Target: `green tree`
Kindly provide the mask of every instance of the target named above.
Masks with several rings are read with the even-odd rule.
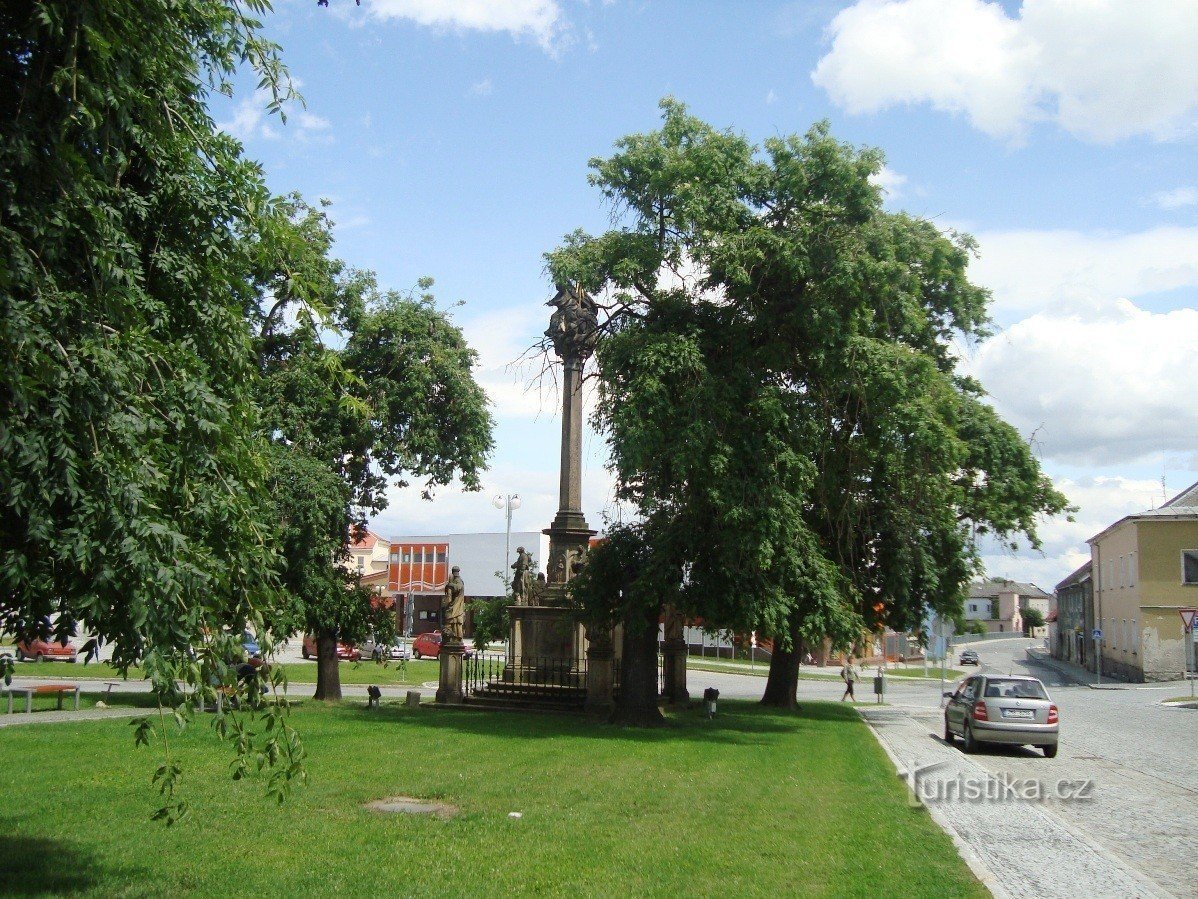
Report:
[[[619,498],[635,506],[654,566],[653,588],[615,593],[615,580],[596,577],[578,587],[584,606],[622,597],[626,624],[656,617],[665,601],[716,626],[763,632],[778,639],[765,701],[793,705],[800,639],[829,635],[842,644],[882,621],[904,629],[917,625],[925,607],[950,608],[976,565],[975,534],[1024,532],[1035,542],[1034,516],[1065,508],[1017,434],[985,407],[979,386],[955,373],[950,339],[984,337],[986,293],[966,280],[969,238],[942,234],[930,223],[885,212],[870,177],[880,169],[881,153],[841,145],[819,124],[804,136],[770,139],[760,150],[738,134],[713,129],[666,99],[661,130],[623,138],[611,158],[592,161],[592,179],[620,216],[616,228],[596,238],[578,231],[547,259],[557,283],[572,281],[605,298],[608,315],[596,351],[599,391],[596,421],[610,442]],[[631,695],[625,684],[621,701],[647,708],[656,697]],[[646,643],[630,655],[647,669],[654,648]]]
[[[1020,610],[1023,626],[1024,633],[1028,634],[1034,629],[1045,626],[1046,620],[1043,614],[1036,608],[1030,606]]]
[[[224,663],[213,645],[226,631],[261,622],[278,598],[270,522],[264,495],[266,471],[256,411],[256,379],[249,324],[262,222],[272,211],[260,166],[243,157],[238,143],[215,128],[207,100],[247,60],[276,94],[273,107],[289,93],[275,46],[261,37],[254,16],[268,8],[262,0],[137,0],[16,0],[0,8],[0,281],[0,506],[0,628],[22,636],[44,631],[51,616],[56,636],[68,636],[80,622],[111,644],[118,667],[142,661],[156,684],[172,692],[176,677],[206,688]]]
[[[277,220],[276,245],[290,248],[281,267],[273,255],[261,277],[260,332],[261,398],[265,431],[275,445],[273,491],[278,519],[284,523],[284,582],[293,603],[288,614],[277,617],[280,632],[306,631],[316,637],[318,650],[317,699],[339,701],[341,692],[336,646],[338,641],[359,642],[371,634],[387,641],[394,632],[393,610],[378,603],[371,592],[360,589],[342,564],[348,557],[348,543],[370,516],[385,508],[388,483],[404,486],[419,478],[426,495],[457,477],[467,489],[476,489],[491,443],[492,422],[484,393],[471,374],[476,356],[446,312],[437,307],[426,278],[412,295],[378,291],[373,275],[349,269],[331,255],[331,226],[324,212],[292,197],[284,205],[289,213]]]

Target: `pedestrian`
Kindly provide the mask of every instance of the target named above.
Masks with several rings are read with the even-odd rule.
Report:
[[[854,685],[859,676],[859,672],[853,664],[854,660],[851,654],[847,656],[846,661],[840,673],[840,675],[846,684],[846,688],[841,700],[843,702],[847,698],[851,698],[855,703]]]

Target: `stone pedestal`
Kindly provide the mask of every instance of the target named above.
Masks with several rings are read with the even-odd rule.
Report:
[[[443,643],[439,653],[439,684],[436,696],[436,703],[448,705],[458,705],[464,702],[462,686],[464,647],[463,643]]]
[[[586,652],[587,662],[585,709],[591,712],[607,713],[613,706],[614,666],[615,660],[610,633],[587,629],[588,644]]]
[[[687,645],[681,637],[665,640],[662,647],[664,684],[662,696],[669,704],[684,704],[690,701],[687,686]]]

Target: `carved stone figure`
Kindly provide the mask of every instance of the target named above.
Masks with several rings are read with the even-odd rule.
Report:
[[[531,586],[531,593],[528,604],[533,605],[542,605],[548,592],[548,584],[544,573],[538,572],[535,580]]]
[[[512,584],[513,594],[516,604],[529,604],[534,564],[531,554],[526,551],[521,545],[517,550],[517,559],[511,566],[514,572]]]
[[[557,295],[547,304],[557,307],[551,317],[549,327],[545,333],[553,342],[555,351],[560,358],[583,360],[591,355],[596,341],[598,324],[597,305],[582,288],[576,285],[559,285]]]
[[[463,639],[465,608],[465,589],[459,566],[453,566],[451,575],[445,587],[442,605],[442,631],[443,643],[461,643]]]

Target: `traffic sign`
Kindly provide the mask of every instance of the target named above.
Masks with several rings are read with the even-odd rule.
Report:
[[[1193,629],[1196,616],[1198,616],[1198,609],[1190,608],[1183,608],[1178,610],[1182,620],[1185,631],[1189,632]]]
[[[1091,637],[1095,640],[1100,640],[1102,637],[1102,633],[1101,629],[1094,629]]]

